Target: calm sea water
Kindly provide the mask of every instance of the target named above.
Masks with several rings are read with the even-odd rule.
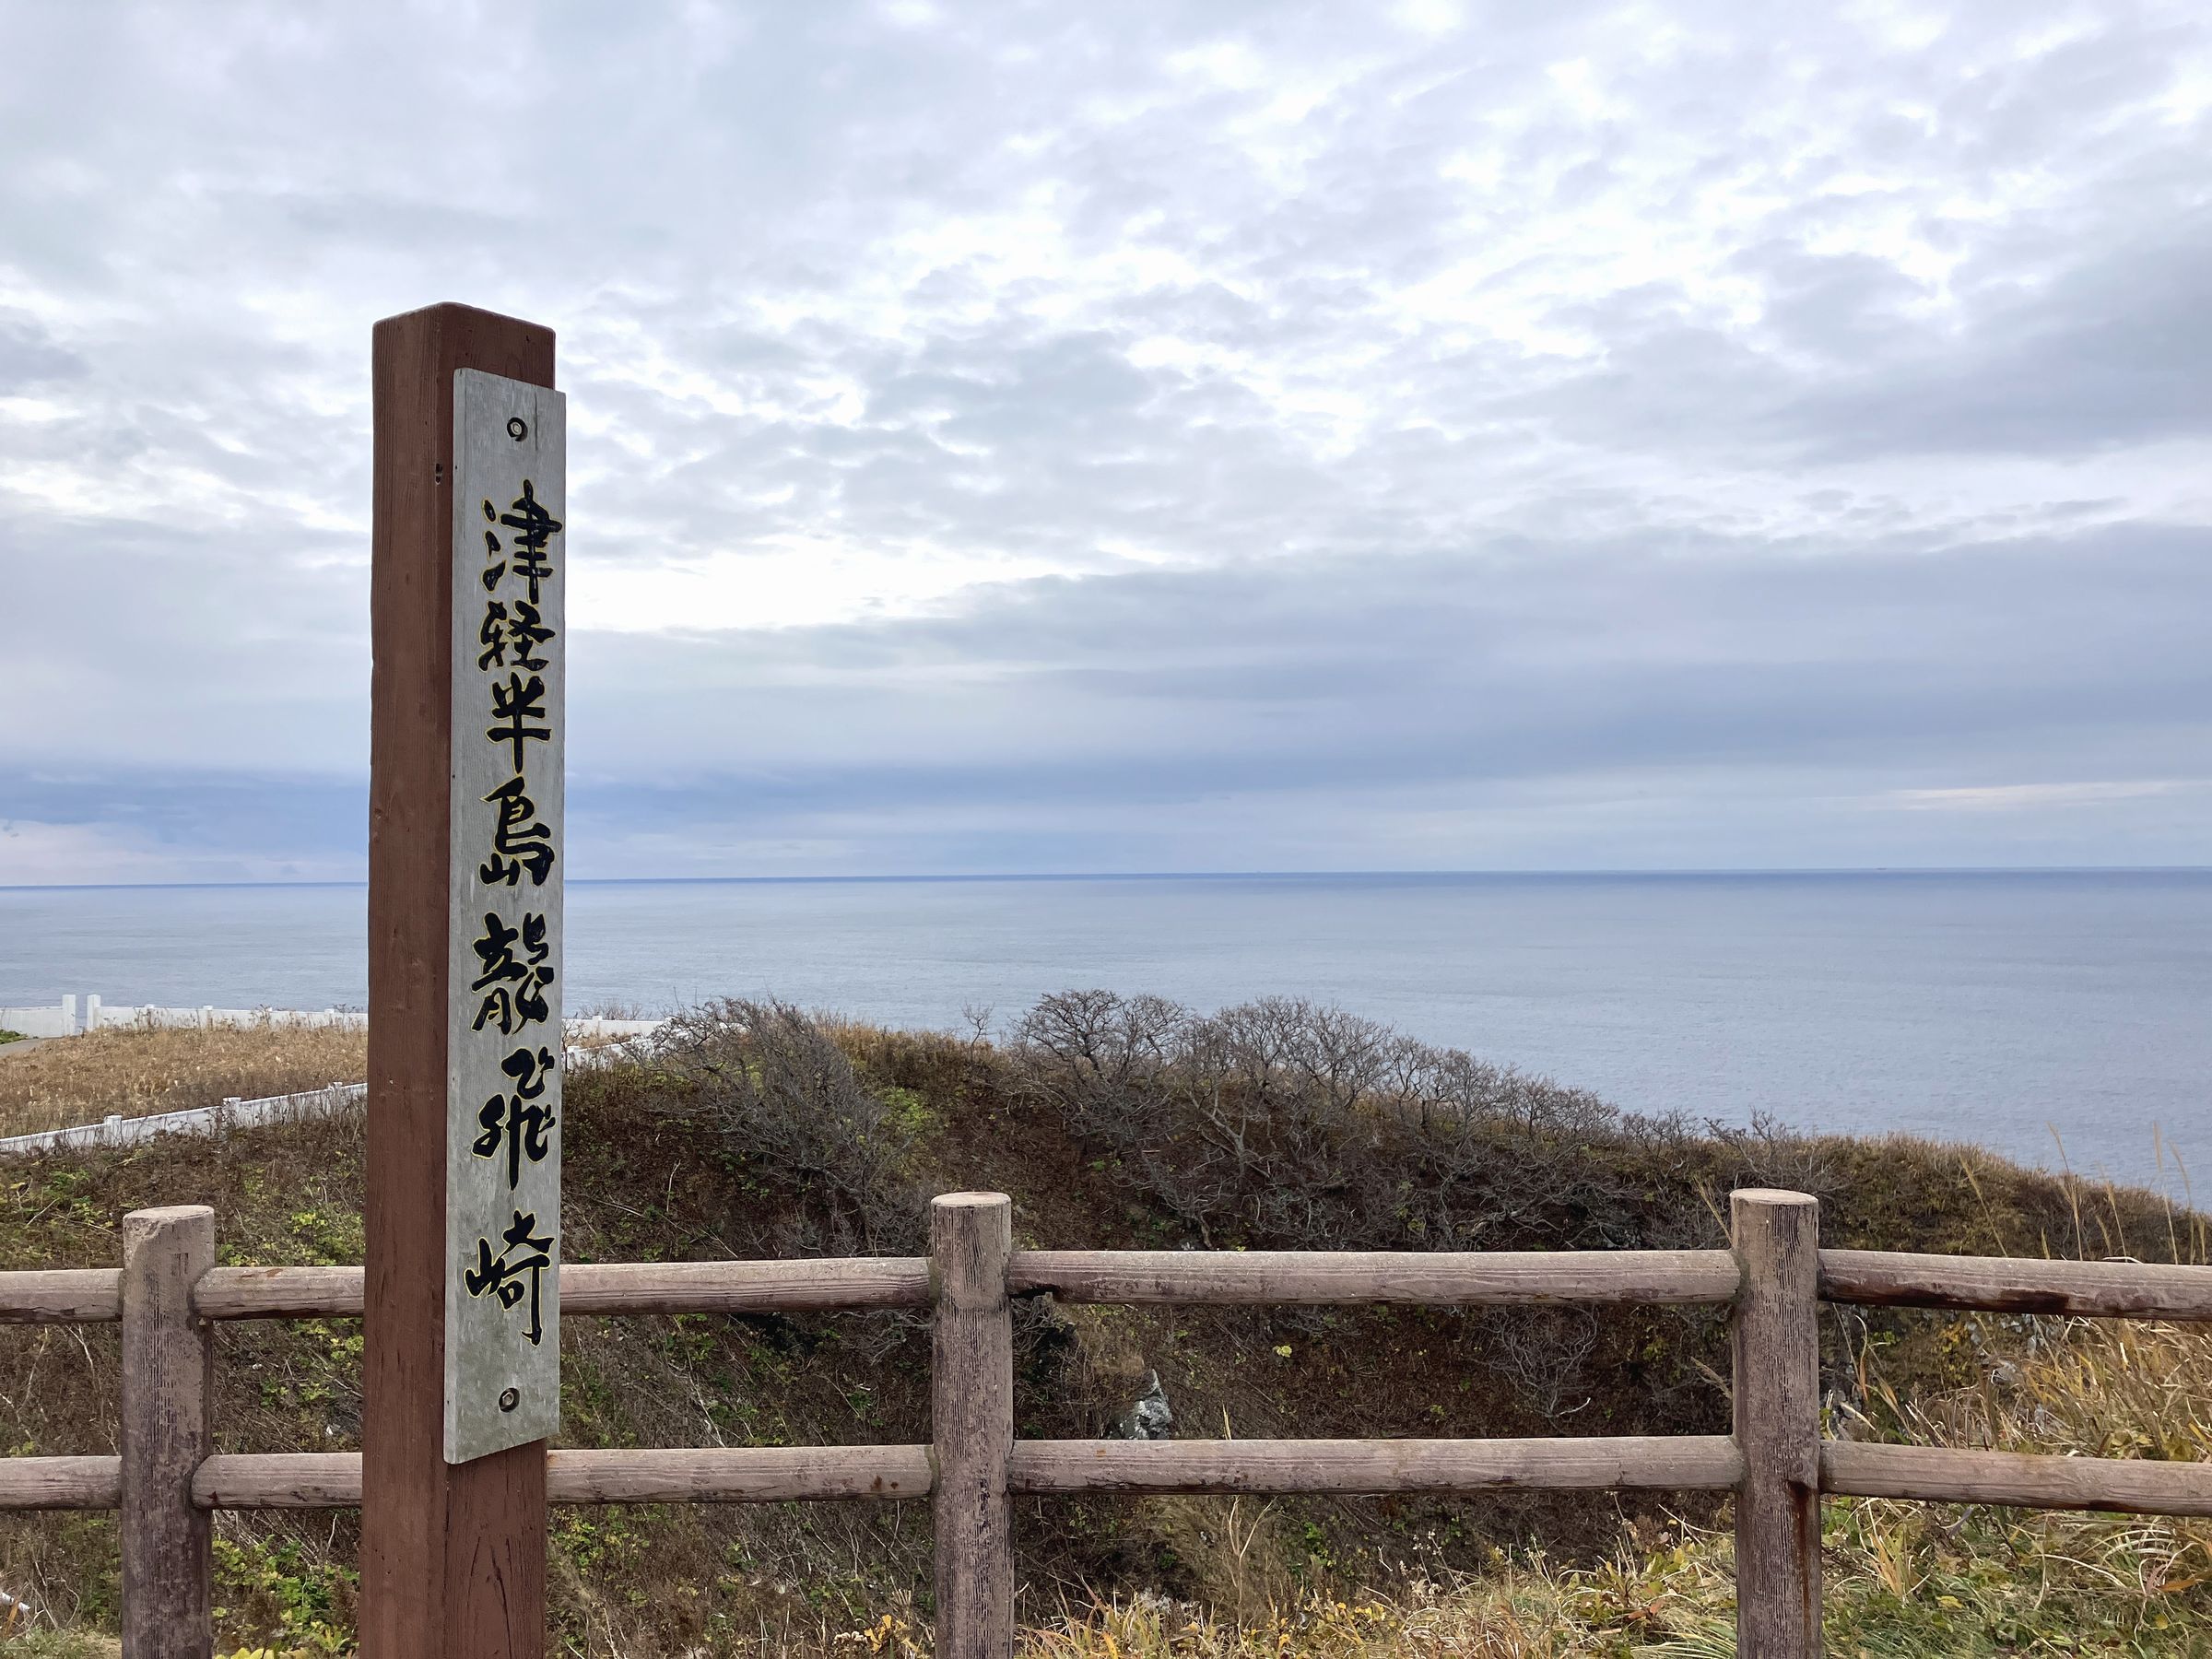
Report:
[[[899,1026],[953,1027],[971,1003],[1010,1017],[1044,993],[1081,985],[1159,993],[1205,1008],[1270,993],[1309,995],[1392,1022],[1410,1033],[1588,1088],[1628,1108],[1673,1109],[1738,1124],[1763,1111],[1798,1126],[1848,1132],[1902,1130],[1981,1143],[2028,1160],[2055,1163],[2058,1135],[2074,1167],[2182,1190],[2155,1135],[2212,1173],[2212,872],[1643,876],[1368,876],[570,884],[568,1000],[571,1009],[614,1000],[656,1011],[707,995],[769,994]],[[98,992],[112,1003],[314,1006],[364,1003],[365,893],[356,887],[0,889],[0,1006]]]

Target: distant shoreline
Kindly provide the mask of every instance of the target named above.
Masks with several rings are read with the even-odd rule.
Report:
[[[1633,869],[1342,870],[1278,870],[1088,872],[995,872],[934,874],[570,877],[571,887],[923,884],[1166,881],[1312,880],[1394,882],[1414,881],[1617,880],[1620,881],[2011,877],[2103,876],[2212,876],[2212,865],[2004,865]],[[367,881],[346,880],[0,884],[0,892],[265,889],[269,888],[366,889]]]
[[[2197,1161],[2203,1078],[2212,1067],[2212,871],[2119,870],[1633,873],[1397,873],[1073,877],[1038,876],[579,882],[569,896],[569,1004],[665,1011],[726,994],[779,997],[897,1030],[961,1030],[971,1007],[1012,1011],[1069,988],[1101,987],[1216,1009],[1268,994],[1312,998],[1388,1023],[1403,1032],[1583,1087],[1633,1111],[1683,1110],[1742,1127],[1766,1117],[1846,1134],[1899,1130],[1981,1144],[2040,1167],[2058,1161],[2052,1133],[2130,1182],[2161,1180],[2154,1124]],[[0,1004],[45,1006],[72,990],[120,1005],[326,1007],[365,1004],[366,889],[355,884],[284,883],[16,889],[0,895]]]

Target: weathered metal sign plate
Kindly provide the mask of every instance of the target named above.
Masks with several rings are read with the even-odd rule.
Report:
[[[558,1430],[559,1406],[558,1266],[560,1259],[561,993],[565,722],[565,398],[557,391],[465,369],[454,379],[446,1277],[444,1309],[444,1458],[453,1464],[545,1438]]]

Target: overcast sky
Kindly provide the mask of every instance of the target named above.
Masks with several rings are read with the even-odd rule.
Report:
[[[2206,863],[2212,796],[2212,37],[2199,5],[1281,5],[77,6],[0,0],[0,883],[356,877],[365,869],[370,326],[377,317],[451,298],[552,324],[570,406],[571,871],[581,877],[1075,870],[1750,867]]]

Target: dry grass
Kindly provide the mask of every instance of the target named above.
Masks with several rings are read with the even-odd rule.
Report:
[[[296,1092],[361,1079],[366,1074],[366,1033],[359,1030],[261,1026],[202,1030],[110,1029],[11,1054],[0,1050],[0,1137],[96,1122],[111,1112],[130,1116],[219,1105],[226,1097],[253,1098]]]
[[[2198,1655],[2212,1653],[2212,1520],[1834,1500],[1824,1506],[1826,1648],[1859,1659],[2031,1654]],[[1343,1600],[1319,1595],[1239,1623],[1211,1607],[1146,1594],[1100,1601],[1023,1635],[1019,1650],[1030,1659],[1377,1659],[1389,1654],[1440,1659],[1719,1659],[1735,1653],[1732,1546],[1725,1533],[1680,1525],[1626,1540],[1611,1560],[1580,1568],[1498,1554],[1490,1571],[1446,1584],[1420,1583]],[[1868,1380],[1883,1422],[1860,1423],[1932,1444],[2178,1461],[2212,1458],[2212,1331],[2188,1327],[2082,1322],[2008,1332],[2026,1358],[1992,1361],[1983,1384],[1907,1406],[1876,1376]],[[927,1653],[925,1633],[895,1617],[836,1639],[842,1651],[911,1658]]]
[[[0,1624],[0,1652],[9,1659],[119,1659],[121,1645],[117,1638],[88,1632],[41,1629],[14,1631]]]
[[[1716,1655],[1733,1651],[1731,1560],[1723,1511],[1685,1498],[1679,1514],[1594,1503],[1588,1515],[1496,1500],[1405,1508],[1198,1500],[1028,1505],[1018,1523],[1026,1653],[1037,1659],[1210,1659],[1214,1655]],[[769,1512],[704,1506],[560,1511],[553,1517],[553,1622],[559,1651],[582,1654],[911,1654],[927,1648],[927,1518],[921,1506],[819,1505]],[[2206,1523],[1836,1501],[1827,1508],[1830,1651],[1843,1654],[2212,1653],[2212,1555]],[[1545,1433],[1486,1352],[1491,1327],[1398,1313],[1152,1318],[1140,1310],[1084,1310],[1026,1328],[1018,1385],[1025,1428],[1054,1438],[1095,1434],[1127,1404],[1126,1381],[1157,1368],[1189,1433],[1204,1433],[1233,1406],[1238,1434]],[[2212,1333],[1838,1312],[1827,1345],[1840,1433],[2131,1456],[2205,1457],[2212,1400]],[[875,1320],[581,1321],[563,1347],[565,1432],[577,1444],[844,1443],[926,1438],[926,1329]],[[570,1241],[583,1260],[793,1254],[831,1194],[818,1172],[794,1172],[782,1127],[734,1134],[684,1065],[654,1060],[577,1074],[569,1103]],[[117,1218],[148,1202],[215,1203],[226,1262],[360,1260],[358,1114],[343,1135],[289,1124],[0,1169],[0,1265],[83,1265],[114,1259]],[[1044,1247],[1171,1245],[1186,1236],[1029,1093],[987,1044],[839,1029],[833,1033],[908,1150],[862,1183],[869,1213],[915,1215],[921,1191],[981,1186],[1013,1192],[1027,1239]],[[2191,1216],[1929,1149],[1833,1141],[1813,1148],[1834,1243],[2203,1256]],[[1559,1248],[1594,1207],[1618,1218],[1617,1244],[1717,1241],[1701,1193],[1797,1176],[1800,1147],[1576,1134],[1584,1162],[1559,1169],[1568,1218],[1502,1220],[1482,1241],[1495,1248]],[[353,1625],[350,1519],[223,1516],[218,1533],[223,1647],[343,1653]],[[359,1431],[359,1324],[308,1321],[226,1328],[218,1381],[224,1450],[346,1449]],[[0,1342],[0,1436],[13,1448],[57,1453],[112,1450],[113,1328]],[[1608,1432],[1714,1432],[1716,1402],[1676,1378],[1710,1360],[1718,1326],[1607,1319],[1638,1368],[1594,1359],[1584,1370]],[[0,1518],[0,1582],[92,1632],[115,1617],[112,1517]],[[213,1096],[272,1090],[218,1068]],[[812,1053],[769,1042],[748,1056],[763,1067]],[[93,1642],[28,1649],[46,1659],[107,1653]],[[822,1102],[796,1085],[777,1094],[810,1120]],[[1382,1219],[1353,1243],[1406,1248]],[[1365,1387],[1383,1355],[1399,1386]],[[358,1055],[306,1080],[360,1075]]]

